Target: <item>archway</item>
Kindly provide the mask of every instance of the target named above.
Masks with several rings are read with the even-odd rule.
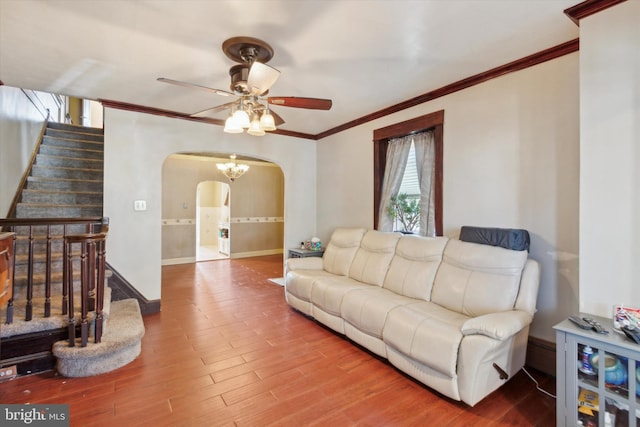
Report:
[[[219,244],[221,240],[215,239],[208,240],[201,237],[200,228],[211,234],[220,233],[219,222],[228,222],[228,229],[222,233],[230,238],[224,242],[230,244],[221,251],[230,258],[237,258],[279,254],[284,254],[284,175],[281,168],[276,164],[255,158],[240,156],[238,160],[250,165],[249,172],[231,183],[216,167],[216,163],[224,162],[229,157],[218,153],[180,153],[168,156],[163,164],[162,181],[162,265],[193,263],[200,260],[204,260],[205,254],[197,254],[197,248],[201,246],[196,239],[203,240],[207,246],[216,246],[211,240],[215,240]],[[229,208],[227,221],[210,214],[208,220],[198,225],[198,184],[208,182],[227,183],[229,190]],[[219,190],[216,197],[224,204],[227,194]],[[208,203],[212,208],[221,204]]]

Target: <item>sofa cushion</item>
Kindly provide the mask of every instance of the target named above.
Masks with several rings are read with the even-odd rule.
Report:
[[[382,232],[375,230],[370,230],[364,236],[352,262],[350,267],[348,276],[355,280],[369,284],[378,286],[382,286],[390,263],[394,255],[396,246],[399,240],[402,235],[398,233]]]
[[[341,316],[341,305],[345,294],[353,290],[369,288],[371,286],[349,278],[341,276],[335,276],[331,277],[318,277],[313,283],[311,294],[311,300],[312,304],[325,312],[335,316]]]
[[[434,238],[414,236],[403,236],[398,243],[386,277],[384,281],[383,287],[397,294],[429,301],[436,273],[442,259],[444,249],[448,240],[445,236]]]
[[[400,295],[386,289],[370,286],[369,289],[360,289],[349,292],[344,295],[341,307],[341,314],[344,320],[361,331],[377,338],[382,339],[382,332],[388,314],[393,308],[404,305],[414,303],[414,299]]]
[[[388,315],[383,331],[383,341],[397,351],[418,361],[423,364],[452,378],[456,376],[456,367],[458,355],[458,349],[463,336],[461,329],[462,325],[467,321],[469,317],[451,311],[431,302],[424,301],[394,308]]]
[[[520,251],[524,250],[529,251],[530,241],[530,237],[528,231],[523,229],[515,229],[497,228],[481,227],[461,226],[459,240],[464,241],[502,247],[508,249]]]
[[[497,247],[454,240],[449,240],[444,251],[443,260],[437,272],[431,297],[431,301],[451,310],[473,317],[495,312],[513,309],[519,290],[522,271],[527,259],[527,251],[515,251]]]
[[[333,233],[323,255],[323,269],[327,272],[343,276],[347,275],[356,252],[360,246],[361,241],[366,232],[366,228],[337,228]]]
[[[305,301],[311,301],[311,291],[313,283],[318,277],[322,276],[327,277],[332,275],[324,270],[294,270],[287,272],[286,276],[285,285],[286,292],[295,296]]]

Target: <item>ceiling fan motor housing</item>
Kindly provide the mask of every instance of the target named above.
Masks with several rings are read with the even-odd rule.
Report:
[[[231,82],[230,87],[232,91],[241,94],[245,95],[249,93],[247,82],[250,66],[247,64],[240,64],[234,66],[230,68],[229,73],[231,77]]]
[[[267,43],[259,39],[244,36],[242,37],[233,37],[224,41],[222,47],[222,49],[226,56],[236,62],[243,63],[251,63],[256,60],[266,64],[273,56],[275,50]]]

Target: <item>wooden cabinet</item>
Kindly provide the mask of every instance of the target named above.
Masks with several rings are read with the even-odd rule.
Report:
[[[624,334],[614,331],[611,319],[587,315],[580,315],[596,319],[604,328],[610,331],[608,335],[599,334],[590,330],[583,330],[566,320],[555,326],[556,331],[557,359],[557,425],[562,426],[635,427],[640,426],[640,346],[628,339]]]
[[[0,306],[4,306],[12,296],[12,279],[13,257],[13,249],[14,233],[0,232]]]

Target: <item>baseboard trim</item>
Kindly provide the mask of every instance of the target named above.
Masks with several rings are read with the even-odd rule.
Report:
[[[160,262],[162,266],[184,264],[193,263],[197,262],[195,257],[182,257],[184,258],[180,258],[164,259]]]
[[[283,249],[278,249],[262,250],[258,251],[244,252],[232,253],[230,257],[233,259],[240,258],[254,257],[272,255],[284,254]]]
[[[138,300],[142,316],[161,312],[160,311],[160,300],[149,300],[136,289],[120,274],[111,266],[107,262],[107,269],[112,270],[112,275],[108,278],[108,283],[112,290],[112,301],[116,301],[130,298],[134,298]]]
[[[528,340],[526,363],[525,361],[526,366],[533,368],[552,376],[556,376],[556,343],[530,336]]]

